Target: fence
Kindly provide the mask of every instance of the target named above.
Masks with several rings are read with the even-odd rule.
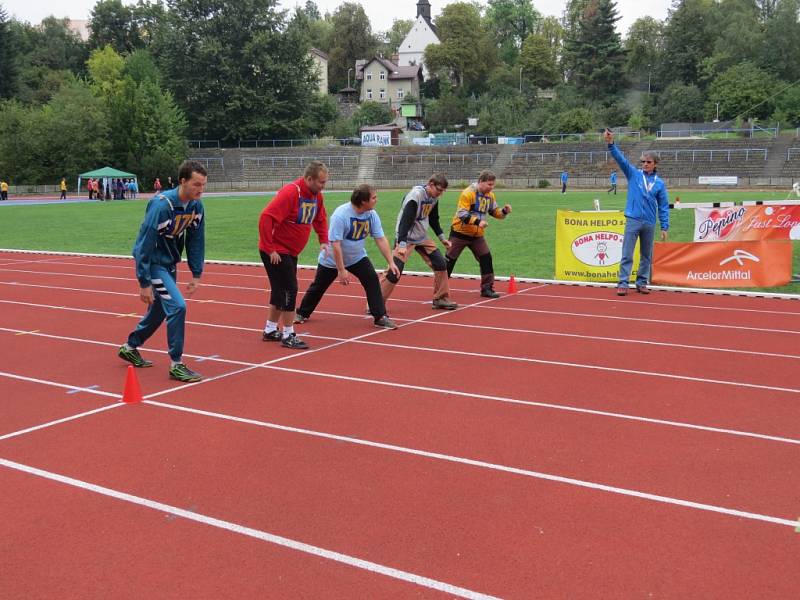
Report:
[[[792,159],[795,156],[800,156],[800,148],[794,147],[793,148],[789,148],[787,152],[787,161]]]
[[[383,164],[399,165],[402,164],[419,164],[432,162],[434,165],[439,164],[466,164],[467,158],[474,158],[475,164],[493,164],[495,158],[493,154],[486,153],[464,154],[449,154],[434,153],[430,154],[393,154],[379,158]]]
[[[242,167],[251,166],[264,167],[268,166],[273,167],[305,167],[311,160],[319,160],[324,162],[328,167],[335,166],[356,166],[359,162],[359,157],[354,155],[350,156],[343,155],[335,156],[286,156],[242,157]]]
[[[744,155],[744,161],[749,161],[751,156],[760,156],[763,160],[767,160],[768,150],[761,148],[738,148],[734,149],[671,149],[657,150],[662,160],[666,155],[675,160],[690,160],[694,162],[699,162],[701,158],[706,157],[708,162],[713,161],[715,155],[725,157],[729,163],[732,156]],[[567,151],[565,152],[521,152],[512,154],[512,160],[524,157],[526,163],[530,162],[532,157],[537,158],[539,163],[543,164],[547,162],[546,157],[552,157],[555,164],[563,158],[572,158],[572,162],[579,162],[577,157],[587,157],[589,163],[598,162],[609,162],[609,151]],[[800,152],[800,148],[795,148],[796,152]]]
[[[710,136],[727,138],[732,137],[770,137],[775,138],[778,134],[778,128],[768,128],[754,127],[752,128],[724,129],[696,129],[672,130],[660,130],[656,133],[658,138],[667,137],[703,137]]]
[[[217,167],[224,169],[224,159],[220,157],[192,157],[192,160],[199,162],[205,166],[206,168]]]

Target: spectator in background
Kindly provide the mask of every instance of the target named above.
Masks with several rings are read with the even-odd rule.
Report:
[[[566,192],[569,175],[567,171],[563,170],[560,176],[560,180],[562,188],[561,191],[562,194],[565,194]]]
[[[172,189],[174,186],[171,176],[168,176],[167,189]]]
[[[645,295],[650,293],[648,286],[650,274],[657,216],[661,227],[661,240],[666,241],[668,236],[669,222],[669,204],[666,186],[656,173],[658,157],[654,152],[645,152],[640,156],[641,169],[636,168],[625,157],[614,143],[614,133],[606,128],[604,135],[609,150],[628,180],[627,200],[624,214],[626,218],[617,292],[617,296],[626,296],[633,264],[633,255],[637,239],[640,243],[640,260],[636,280],[636,291]]]
[[[92,200],[94,196],[94,180],[90,177],[87,182],[88,198],[88,199]]]
[[[283,346],[290,349],[308,349],[308,345],[295,335],[294,328],[296,298],[298,290],[297,275],[298,257],[308,242],[312,227],[317,233],[322,254],[327,254],[329,250],[327,217],[324,205],[322,192],[328,180],[328,169],[322,162],[313,161],[306,166],[303,177],[283,186],[263,210],[259,219],[259,252],[270,283],[269,313],[262,335],[262,341],[280,341]]]
[[[66,200],[67,184],[65,178],[62,177],[62,178],[59,185],[60,189],[60,199],[64,200],[65,198]]]
[[[610,188],[606,191],[609,193],[613,191],[614,195],[617,195],[617,173],[616,169],[613,169],[609,177]]]
[[[8,183],[4,180],[0,180],[0,200],[4,201],[9,199],[8,198],[8,187],[9,189]]]
[[[154,191],[156,194],[160,193],[162,189],[162,185],[159,178],[157,177],[154,182],[153,187]]]
[[[507,204],[500,208],[497,203],[493,190],[496,182],[496,176],[492,171],[484,170],[479,174],[477,182],[470,185],[462,192],[458,202],[456,213],[452,221],[449,239],[451,245],[446,254],[448,278],[452,273],[455,265],[462,251],[468,247],[479,264],[481,276],[480,293],[481,297],[496,298],[500,296],[494,289],[494,277],[492,256],[484,235],[489,215],[497,219],[505,219],[512,209],[511,205]]]

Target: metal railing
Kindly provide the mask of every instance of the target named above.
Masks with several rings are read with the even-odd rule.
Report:
[[[796,147],[792,147],[787,150],[787,161],[792,159],[792,157],[796,155],[800,157],[800,148]]]
[[[190,159],[199,162],[207,168],[211,168],[213,166],[217,166],[224,169],[224,159],[220,157],[194,157],[194,156]]]
[[[734,149],[675,149],[659,150],[658,153],[662,159],[666,156],[670,156],[674,160],[691,160],[691,162],[700,162],[700,160],[712,162],[715,156],[723,156],[729,162],[738,155],[743,155],[744,161],[749,161],[752,155],[767,161],[768,150],[761,148],[736,148]],[[581,162],[609,162],[609,151],[567,151],[565,152],[520,152],[512,154],[512,161],[524,158],[526,163],[533,161],[542,164],[546,164],[551,156],[553,164],[565,158],[578,164],[580,156],[589,159]],[[800,148],[795,149],[800,153]]]
[[[419,154],[392,154],[388,156],[379,157],[379,163],[384,165],[388,164],[392,165],[413,164],[466,164],[468,158],[476,164],[486,164],[490,165],[494,163],[495,155],[488,153],[468,153],[464,154],[458,153],[423,153]]]
[[[242,157],[242,167],[267,167],[276,168],[281,167],[285,168],[290,167],[303,167],[313,160],[319,160],[325,163],[328,167],[335,166],[357,166],[359,162],[359,157],[354,155],[349,156],[345,155],[334,156],[330,155],[328,156],[280,156]]]
[[[697,136],[702,137],[713,135],[714,136],[721,136],[725,138],[732,137],[777,137],[778,133],[778,128],[768,128],[754,127],[752,128],[709,129],[693,129],[693,128],[682,130],[660,130],[656,133],[658,138],[667,137],[693,137]]]

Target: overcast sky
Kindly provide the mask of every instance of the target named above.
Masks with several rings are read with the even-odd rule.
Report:
[[[72,19],[88,19],[92,7],[96,4],[96,0],[0,0],[0,4],[10,16],[15,16],[20,20],[37,23],[47,16],[54,14],[58,17],[66,16]],[[374,31],[386,31],[394,19],[413,19],[416,15],[416,0],[359,0],[370,20]],[[665,19],[672,0],[617,0],[617,10],[621,17],[617,24],[618,29],[623,36],[631,24],[639,17],[649,15],[661,20]],[[534,5],[543,15],[554,15],[560,17],[566,4],[565,0],[533,0]],[[322,13],[332,12],[341,4],[343,0],[315,0]],[[452,0],[431,0],[432,11],[434,19],[438,15],[442,8]],[[290,9],[298,5],[304,5],[305,0],[279,0],[279,6]],[[136,4],[130,0],[122,0],[126,4]]]

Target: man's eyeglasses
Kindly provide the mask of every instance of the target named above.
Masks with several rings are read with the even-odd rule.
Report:
[[[443,187],[438,185],[435,185],[433,186],[440,194],[445,192],[446,190],[447,189]]]

